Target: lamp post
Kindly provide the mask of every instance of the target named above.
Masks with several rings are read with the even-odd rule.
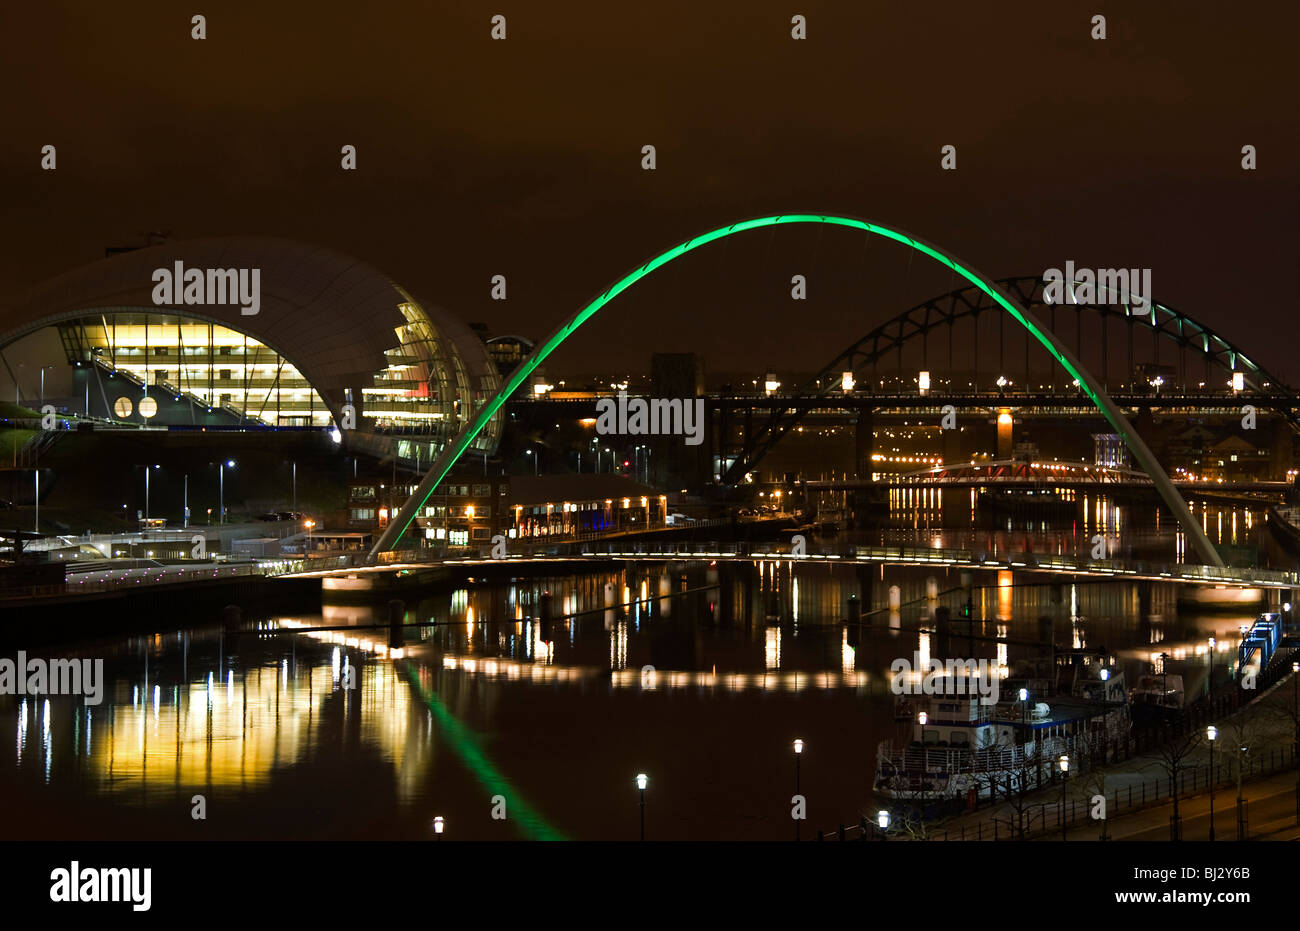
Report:
[[[539,474],[538,465],[538,459],[535,453],[532,449],[526,449],[524,454],[530,457],[534,463],[535,471],[535,477]]]
[[[224,470],[228,467],[233,468],[236,464],[234,460],[226,460],[219,463],[219,524],[224,524],[226,515],[224,504]]]
[[[1069,759],[1068,754],[1062,754],[1059,759],[1059,767],[1062,774],[1061,785],[1061,815],[1062,837],[1063,841],[1067,839],[1067,821],[1065,813],[1066,784],[1068,779],[1069,765]]]
[[[1295,735],[1293,745],[1293,766],[1297,771],[1295,795],[1296,821],[1300,825],[1300,662],[1292,662],[1293,678],[1293,720],[1295,724]],[[1288,604],[1287,611],[1291,610]]]
[[[1212,843],[1215,839],[1214,808],[1214,788],[1215,784],[1214,761],[1214,746],[1217,739],[1217,728],[1213,725],[1209,725],[1206,730],[1209,747],[1209,756],[1210,760],[1209,769],[1210,805],[1209,839]]]
[[[1026,688],[1021,688],[1017,694],[1022,705],[1022,743],[1021,748],[1022,754],[1021,781],[1021,793],[1022,799],[1026,788],[1027,776],[1026,766],[1027,760],[1029,731],[1027,719],[1028,715],[1028,703],[1029,693]]]
[[[436,841],[440,841],[445,828],[445,822],[443,816],[435,816],[433,823],[433,827]]]
[[[1206,682],[1206,696],[1210,695],[1212,692],[1214,665],[1214,655],[1217,645],[1217,639],[1211,636],[1208,640],[1208,653],[1207,651],[1208,664]]]
[[[150,517],[150,467],[146,465],[145,470],[145,518],[147,522]],[[151,467],[155,470],[160,469],[160,465],[156,464]]]
[[[296,514],[296,460],[291,460],[292,472],[292,504],[291,508]]]
[[[890,813],[886,810],[882,809],[877,812],[877,825],[880,832],[880,837],[881,841],[887,840],[886,833],[890,823]]]
[[[645,841],[645,792],[648,781],[647,775],[643,773],[638,773],[635,779],[636,785],[639,791],[640,797],[640,840]]]
[[[307,519],[304,523],[308,533],[307,546],[307,552],[308,558],[311,550],[312,542],[311,536],[312,528],[316,525],[313,519]]]
[[[794,739],[793,746],[795,757],[796,781],[796,795],[801,795],[801,770],[800,763],[804,745],[803,739]],[[801,819],[795,818],[795,837],[796,841],[800,841],[800,825]]]

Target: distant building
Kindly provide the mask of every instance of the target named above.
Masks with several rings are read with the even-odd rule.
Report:
[[[649,482],[667,488],[698,487],[710,480],[712,455],[711,423],[705,423],[705,442],[696,446],[686,445],[681,436],[659,435],[648,437],[649,456],[647,474]],[[662,399],[693,399],[705,394],[705,375],[702,357],[693,353],[654,353],[651,358],[651,396]]]
[[[1268,478],[1270,463],[1270,450],[1257,448],[1240,437],[1230,436],[1209,447],[1201,465],[1201,474],[1210,481],[1222,478],[1224,482],[1260,480]]]
[[[503,532],[503,497],[509,490],[511,478],[499,475],[479,476],[463,473],[446,477],[433,492],[416,515],[417,535],[429,545],[446,541],[452,546],[469,546],[490,541],[493,536]],[[383,531],[418,487],[415,479],[400,481],[397,485],[376,480],[357,480],[349,483],[349,528],[354,530]]]
[[[1118,434],[1093,434],[1094,446],[1094,464],[1099,467],[1110,468],[1126,468],[1129,464],[1129,450],[1122,437]]]
[[[506,498],[509,515],[507,535],[511,538],[568,537],[580,534],[640,531],[666,526],[667,497],[653,488],[620,475],[600,473],[595,474],[534,476],[513,476]]]
[[[506,378],[526,359],[535,351],[535,343],[525,337],[513,335],[504,335],[485,340],[488,353],[502,378]]]

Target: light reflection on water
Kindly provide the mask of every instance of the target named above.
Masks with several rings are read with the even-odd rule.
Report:
[[[0,777],[12,800],[46,825],[71,800],[66,836],[94,836],[85,815],[122,807],[134,813],[129,836],[186,836],[192,795],[205,795],[219,836],[427,837],[433,815],[446,816],[449,837],[511,839],[530,836],[627,837],[628,774],[652,772],[659,837],[784,838],[788,821],[788,741],[798,735],[809,745],[804,776],[814,831],[867,812],[875,744],[893,728],[889,663],[935,646],[925,628],[936,604],[959,605],[960,571],[887,567],[808,567],[786,562],[709,568],[651,565],[613,574],[471,583],[408,603],[401,645],[389,642],[388,604],[327,605],[320,615],[264,618],[255,630],[234,634],[212,625],[75,647],[78,655],[103,655],[109,683],[103,705],[89,707],[70,697],[0,698],[0,727],[16,737],[0,755]],[[1153,585],[1149,616],[1139,619],[1137,587],[1126,583],[1034,585],[1007,571],[976,576],[974,641],[954,633],[962,657],[1014,662],[1048,617],[1056,642],[1119,653],[1131,684],[1158,652],[1184,672],[1190,698],[1210,660],[1205,638],[1218,638],[1217,663],[1231,662],[1241,617],[1179,617],[1173,584]],[[849,594],[860,594],[869,625],[855,651],[842,624]],[[490,799],[499,793],[533,819],[492,820]],[[543,592],[551,592],[556,617],[546,626],[539,620]],[[925,601],[929,576],[935,576],[941,602]],[[889,586],[899,586],[901,608],[889,610]]]

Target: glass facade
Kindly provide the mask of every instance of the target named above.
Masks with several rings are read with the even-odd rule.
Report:
[[[292,363],[254,338],[225,327],[183,317],[129,312],[105,312],[57,326],[70,362],[93,362],[108,371],[123,374],[147,387],[157,386],[169,393],[272,426],[328,426],[332,417],[319,395]],[[116,413],[123,418],[131,414],[119,398]],[[147,407],[157,410],[157,406],[140,404],[138,413],[148,418]]]

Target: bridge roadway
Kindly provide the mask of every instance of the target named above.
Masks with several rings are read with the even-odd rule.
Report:
[[[662,562],[730,562],[741,563],[795,561],[810,564],[940,566],[987,570],[1011,570],[1103,580],[1112,579],[1284,590],[1300,588],[1299,572],[1253,568],[1235,568],[1180,564],[1163,565],[1111,560],[1082,560],[1066,556],[1019,553],[996,559],[970,550],[918,547],[809,544],[805,555],[793,556],[789,545],[772,543],[631,543],[627,541],[515,545],[504,557],[493,557],[489,546],[482,547],[478,555],[448,558],[438,556],[433,550],[383,552],[379,564],[367,564],[365,554],[309,560],[318,569],[295,563],[276,573],[280,578],[362,578],[373,574],[406,573],[433,568],[657,561]]]
[[[1058,477],[968,475],[955,476],[921,475],[915,473],[884,473],[880,480],[854,479],[805,481],[802,486],[810,491],[866,490],[879,487],[901,488],[988,487],[1055,487],[1092,489],[1101,492],[1124,487],[1154,489],[1153,482],[1144,478],[1108,479],[1104,477],[1063,475]],[[1266,494],[1280,497],[1293,487],[1290,483],[1279,481],[1236,481],[1229,483],[1201,481],[1175,481],[1174,486],[1184,493],[1223,496],[1254,494]]]
[[[1075,390],[1055,392],[945,392],[932,390],[927,393],[892,393],[860,391],[811,395],[790,393],[721,395],[716,393],[703,395],[706,404],[712,407],[724,405],[734,409],[777,410],[799,409],[807,412],[845,410],[890,410],[928,411],[938,415],[944,406],[993,410],[1004,407],[1020,410],[1030,409],[1102,417],[1087,397]],[[1241,416],[1241,408],[1248,404],[1260,408],[1285,411],[1300,408],[1300,400],[1288,393],[1273,394],[1219,392],[1199,394],[1111,393],[1111,398],[1118,407],[1128,409],[1152,408],[1167,411]],[[529,396],[510,402],[523,406],[555,405],[560,408],[593,407],[598,399],[613,396],[606,392],[584,392],[578,397]],[[636,391],[628,391],[629,398],[640,396]]]

